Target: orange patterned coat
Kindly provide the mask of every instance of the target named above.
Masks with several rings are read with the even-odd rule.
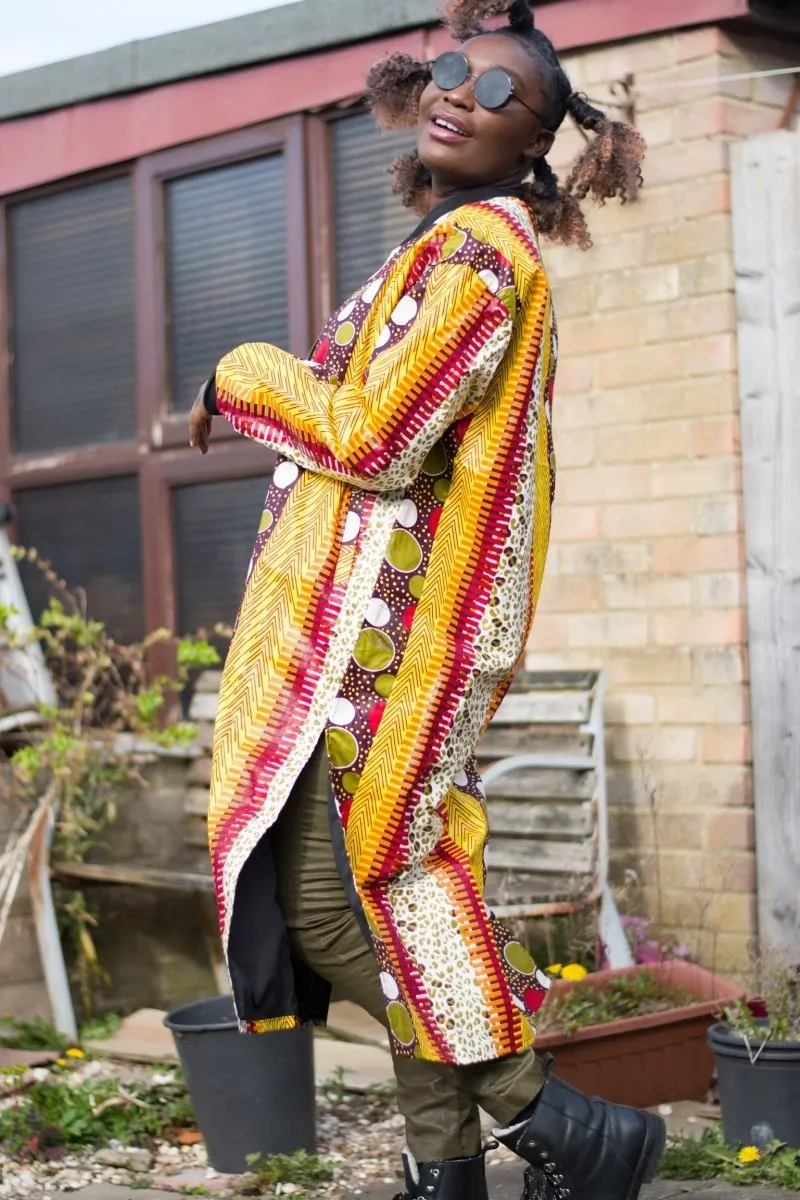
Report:
[[[460,1065],[515,1053],[533,1042],[532,1020],[548,985],[527,952],[483,902],[487,810],[474,756],[476,741],[502,699],[524,649],[536,606],[547,551],[554,472],[550,418],[557,351],[550,295],[530,210],[519,196],[503,194],[437,213],[332,317],[308,362],[265,344],[245,344],[223,359],[216,374],[217,407],[237,430],[280,453],[223,679],[215,742],[209,828],[221,926],[242,1027],[261,1032],[325,1018],[328,995],[323,982],[291,960],[274,893],[268,834],[321,735],[326,735],[336,816],[379,966],[395,1053]]]

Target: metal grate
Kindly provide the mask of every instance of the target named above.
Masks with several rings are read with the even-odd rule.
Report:
[[[248,566],[270,480],[267,475],[250,478],[182,486],[173,490],[173,507],[177,586],[178,633],[191,635],[201,629],[212,630],[217,623],[232,624],[236,616],[244,585]]]
[[[9,211],[10,272],[13,352],[13,446],[18,453],[35,453],[123,439],[135,436],[135,300],[131,182],[127,176],[12,205]]]
[[[24,490],[14,496],[21,545],[35,548],[44,559],[51,561],[55,570],[73,588],[83,588],[86,594],[88,615],[105,623],[109,631],[118,641],[137,641],[145,633],[138,479],[134,476],[119,477]],[[47,603],[48,591],[40,571],[23,565],[23,579],[33,615],[36,620]]]
[[[396,155],[415,148],[417,135],[413,129],[380,133],[371,114],[359,114],[335,121],[332,126],[333,188],[334,208],[337,302],[343,301],[380,268],[388,256],[412,231],[419,219],[391,193],[388,170]]]
[[[265,341],[289,349],[288,271],[285,164],[281,154],[273,155],[184,177],[166,184],[169,249],[168,253],[171,373],[171,404],[175,410],[188,409],[203,381],[213,372],[219,359],[242,342]]]

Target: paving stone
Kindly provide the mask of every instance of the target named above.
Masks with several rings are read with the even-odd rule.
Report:
[[[172,1034],[163,1024],[166,1013],[155,1009],[141,1009],[123,1020],[113,1037],[88,1044],[88,1049],[96,1054],[124,1061],[146,1062],[176,1062],[178,1058]]]
[[[315,1076],[318,1087],[337,1077],[341,1071],[343,1085],[347,1090],[362,1092],[375,1088],[395,1088],[395,1081],[391,1056],[388,1051],[375,1046],[340,1041],[330,1037],[316,1037],[314,1041],[315,1063]]]
[[[346,1001],[332,1003],[329,1011],[327,1029],[333,1037],[350,1042],[376,1045],[388,1051],[389,1047],[388,1033],[380,1023],[358,1006]]]

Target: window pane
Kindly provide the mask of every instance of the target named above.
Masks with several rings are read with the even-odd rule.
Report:
[[[14,495],[20,543],[37,551],[72,588],[79,587],[86,591],[88,615],[105,623],[110,633],[119,641],[137,641],[144,633],[144,612],[138,481],[135,475],[24,490]],[[37,619],[47,602],[47,589],[39,570],[25,566],[23,579],[33,613]]]
[[[174,537],[176,547],[178,634],[195,634],[200,629],[212,630],[217,623],[232,624],[237,613],[270,479],[266,476],[177,487],[173,492]]]
[[[414,213],[404,207],[391,190],[388,170],[396,156],[415,147],[417,134],[413,129],[380,133],[371,114],[365,113],[335,121],[332,126],[333,181],[336,261],[337,301],[343,301],[377,270],[391,253],[413,230],[419,219]]]
[[[242,342],[261,340],[289,349],[289,339],[285,169],[281,154],[183,177],[166,185],[169,240],[169,310],[171,315],[172,407],[178,410],[189,408],[202,382],[212,373],[219,359]]]
[[[136,431],[135,388],[135,318],[131,179],[124,177],[78,188],[11,206],[9,216],[10,264],[13,335],[13,415],[14,445],[17,452],[36,453],[133,437]]]

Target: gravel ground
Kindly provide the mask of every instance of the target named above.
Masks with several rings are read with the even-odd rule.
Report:
[[[158,1142],[132,1149],[116,1143],[44,1161],[37,1158],[21,1161],[0,1153],[0,1198],[50,1200],[69,1192],[78,1193],[93,1183],[114,1184],[134,1189],[166,1184],[165,1177],[178,1177],[190,1170],[206,1181],[209,1191],[224,1197],[241,1194],[248,1182],[242,1178],[220,1179],[208,1166],[205,1146]],[[382,1187],[388,1190],[399,1183],[405,1129],[391,1094],[350,1094],[335,1084],[318,1093],[318,1153],[331,1161],[333,1180],[316,1190],[289,1184],[279,1184],[271,1193],[290,1196],[299,1191],[313,1200],[343,1200]],[[157,1087],[174,1081],[174,1071],[124,1066],[101,1060],[88,1060],[70,1073],[75,1083],[93,1079],[115,1078],[123,1088],[133,1081],[146,1081]],[[6,1086],[0,1109],[19,1102],[19,1088],[52,1077],[48,1067],[36,1067]],[[504,1150],[491,1152],[487,1161],[498,1163],[513,1156]],[[8,1094],[13,1085],[18,1094]]]

